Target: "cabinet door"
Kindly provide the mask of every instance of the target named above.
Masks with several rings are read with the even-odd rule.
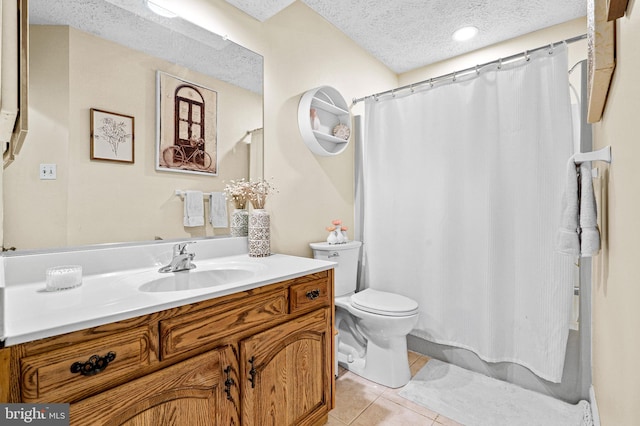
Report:
[[[230,390],[230,400],[225,391],[225,382],[229,376],[229,371],[237,371],[231,348],[212,351],[179,363],[71,405],[70,414],[71,425],[93,425],[161,426],[239,425],[234,398],[237,402],[237,384],[235,380],[226,387]]]
[[[326,420],[330,404],[332,371],[330,335],[330,309],[324,308],[243,340],[240,347],[242,407],[242,421],[244,425],[266,426],[305,425],[323,424]]]

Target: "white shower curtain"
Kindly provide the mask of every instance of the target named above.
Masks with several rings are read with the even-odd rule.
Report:
[[[572,131],[566,45],[530,55],[530,60],[483,70],[477,75],[407,95],[367,100],[365,113],[364,174],[364,286],[400,293],[415,299],[420,305],[420,319],[413,334],[434,342],[468,348],[488,362],[511,361],[525,366],[542,378],[558,383],[561,379],[569,327],[573,286],[573,260],[554,251],[555,236],[560,222],[560,207],[567,159],[572,155]]]

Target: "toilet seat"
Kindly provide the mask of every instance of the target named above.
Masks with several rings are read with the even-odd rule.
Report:
[[[353,307],[366,312],[387,316],[409,316],[418,313],[418,303],[410,298],[397,294],[371,289],[366,289],[362,291],[354,294],[350,298]]]

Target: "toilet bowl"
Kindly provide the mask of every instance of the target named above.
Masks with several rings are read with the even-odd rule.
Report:
[[[372,289],[356,292],[357,278],[357,266],[361,244],[358,240],[343,244],[311,243],[315,258],[337,262],[334,275],[336,316],[335,325],[337,332],[335,345],[336,351],[336,363],[367,379],[388,387],[395,388],[405,385],[410,379],[410,373],[407,352],[406,337],[418,321],[418,304],[414,300],[398,294]]]

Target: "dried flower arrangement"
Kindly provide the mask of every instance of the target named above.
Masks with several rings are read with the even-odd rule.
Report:
[[[342,221],[338,219],[332,221],[332,225],[325,228],[329,233],[326,241],[330,244],[340,244],[348,242],[347,232],[348,228],[342,225]]]
[[[260,179],[253,181],[247,181],[243,178],[237,181],[231,180],[230,183],[225,186],[224,191],[227,199],[232,201],[237,209],[245,209],[247,201],[251,202],[254,209],[263,209],[266,202],[267,195],[273,192],[277,192],[275,186],[264,179]]]
[[[245,181],[244,177],[241,180],[237,181],[231,180],[230,183],[225,185],[224,192],[227,199],[232,201],[236,209],[246,209],[246,204],[249,199],[250,193],[250,182]]]
[[[249,182],[250,191],[249,192],[249,199],[254,209],[263,209],[266,202],[267,195],[274,192],[278,192],[275,186],[264,179],[258,179],[258,180]]]

